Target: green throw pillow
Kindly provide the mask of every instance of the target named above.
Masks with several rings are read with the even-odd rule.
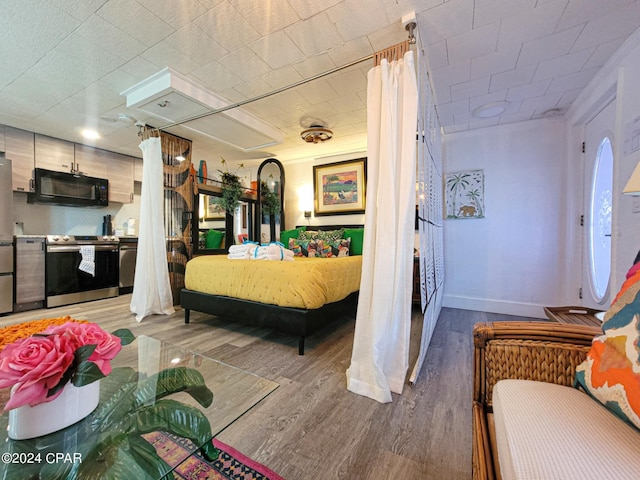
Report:
[[[344,238],[350,238],[350,255],[362,255],[363,247],[364,228],[354,228],[356,229],[348,228],[344,228]]]
[[[225,233],[224,231],[220,231],[212,229],[209,229],[206,235],[205,245],[207,249],[217,249],[221,248],[222,243]]]
[[[280,232],[280,241],[283,245],[288,246],[289,244],[289,239],[298,239],[299,233],[306,230],[306,226],[302,226],[297,228]]]

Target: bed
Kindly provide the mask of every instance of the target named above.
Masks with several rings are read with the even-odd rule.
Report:
[[[342,258],[296,258],[292,261],[250,260],[232,260],[223,255],[202,255],[194,258],[187,263],[184,288],[181,293],[181,305],[185,313],[184,322],[189,324],[191,310],[212,314],[228,320],[271,329],[299,338],[298,353],[304,355],[305,338],[343,314],[355,316],[361,271],[361,255],[352,255]],[[320,231],[335,230],[336,226],[306,227]],[[346,226],[347,230],[360,231],[362,226]]]

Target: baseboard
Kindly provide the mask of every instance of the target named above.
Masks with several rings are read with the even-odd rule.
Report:
[[[506,301],[469,297],[449,295],[443,295],[443,307],[454,308],[510,315],[538,318],[546,318],[543,310],[544,305],[528,303]]]

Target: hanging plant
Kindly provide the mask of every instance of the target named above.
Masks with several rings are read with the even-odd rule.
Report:
[[[264,213],[268,215],[277,215],[280,211],[280,203],[278,195],[273,191],[269,189],[266,182],[262,180],[261,185],[261,192],[262,196],[261,203],[261,208]]]
[[[227,213],[233,215],[235,211],[238,207],[240,202],[240,197],[242,196],[243,188],[240,177],[235,173],[227,171],[219,170],[221,178],[222,188],[222,197],[220,203],[221,205]],[[222,157],[222,164],[226,166],[226,160]],[[240,164],[239,168],[243,168],[243,164]]]

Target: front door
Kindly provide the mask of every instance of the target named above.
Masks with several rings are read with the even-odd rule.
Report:
[[[584,185],[583,249],[582,262],[582,306],[605,310],[609,307],[610,300],[611,247],[612,219],[614,139],[613,135],[615,120],[615,101],[612,101],[585,126]]]

